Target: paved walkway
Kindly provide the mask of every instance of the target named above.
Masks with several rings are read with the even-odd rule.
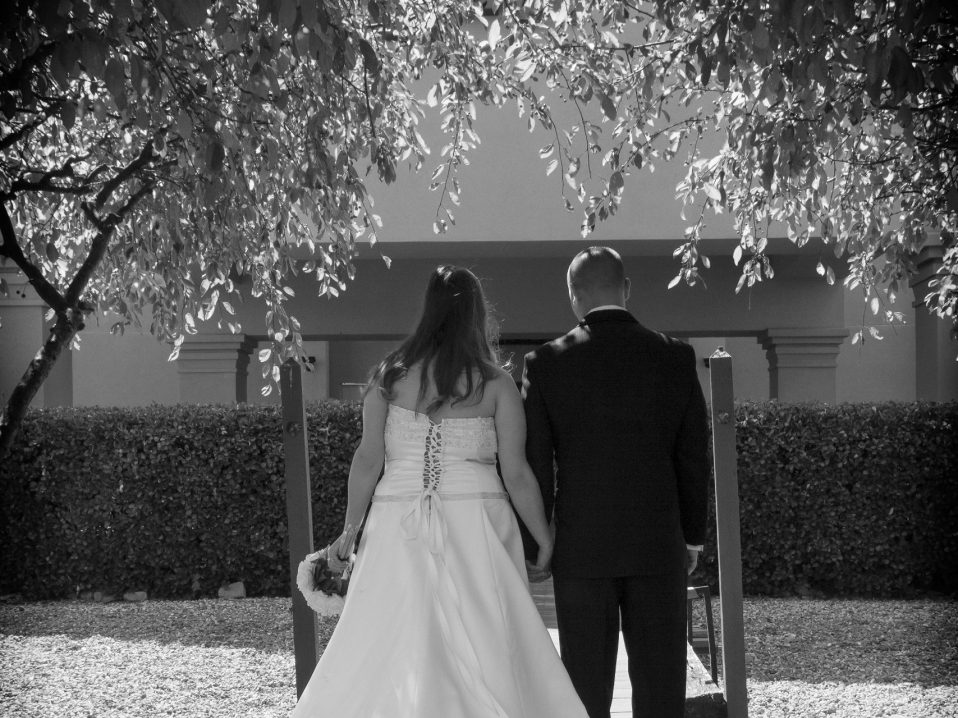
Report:
[[[632,718],[631,705],[631,687],[627,671],[627,656],[622,638],[620,634],[611,714],[612,718]],[[558,650],[558,636],[552,579],[536,584],[532,584],[532,595],[542,618]],[[687,699],[713,692],[717,690],[702,662],[689,645],[688,650],[688,662],[689,670],[686,689]]]

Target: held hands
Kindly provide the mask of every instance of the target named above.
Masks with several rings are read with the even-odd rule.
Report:
[[[550,542],[546,545],[540,545],[537,557],[537,561],[533,563],[527,560],[526,564],[529,581],[533,583],[541,582],[547,579],[551,576],[551,562],[553,551],[553,543]]]
[[[551,561],[554,549],[554,545],[556,532],[556,525],[554,519],[549,523],[549,534],[547,542],[539,544],[539,548],[537,560],[534,564],[527,560],[526,563],[528,576],[531,583],[537,583],[548,579],[551,575]]]

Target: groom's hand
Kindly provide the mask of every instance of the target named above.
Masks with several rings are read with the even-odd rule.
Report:
[[[551,562],[553,550],[553,545],[551,543],[544,545],[540,545],[537,557],[537,561],[533,563],[527,560],[526,562],[527,570],[530,582],[535,583],[543,581],[547,579],[551,576]]]
[[[536,563],[526,560],[526,564],[528,576],[530,583],[537,583],[547,580],[551,575],[551,571],[548,567],[542,568]]]
[[[687,548],[687,574],[692,574],[697,566],[700,549],[696,548]]]

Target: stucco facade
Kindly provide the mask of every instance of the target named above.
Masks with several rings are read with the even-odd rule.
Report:
[[[308,282],[296,281],[290,309],[300,319],[315,371],[305,375],[308,399],[352,397],[374,363],[410,329],[415,321],[428,273],[438,263],[464,264],[481,277],[501,325],[502,348],[521,367],[521,355],[535,344],[565,332],[575,322],[566,297],[565,268],[576,251],[589,244],[609,244],[622,253],[633,289],[628,308],[646,325],[690,340],[702,360],[722,344],[733,356],[735,395],[741,399],[818,400],[831,402],[958,398],[958,347],[948,326],[902,296],[896,309],[905,313],[906,324],[882,328],[883,340],[852,346],[849,339],[862,324],[872,323],[859,297],[827,284],[814,271],[820,256],[828,262],[831,253],[815,246],[799,251],[782,238],[769,241],[776,277],[735,295],[738,272],[730,257],[737,240],[725,216],[710,218],[704,248],[713,265],[705,275],[708,287],[666,287],[679,268],[672,256],[685,228],[673,190],[683,169],[679,161],[638,175],[628,182],[622,208],[585,241],[579,235],[580,214],[563,211],[559,177],[546,175],[537,148],[551,140],[543,133],[527,133],[524,121],[507,112],[482,111],[476,126],[484,144],[461,174],[463,206],[455,208],[457,223],[448,236],[436,238],[431,229],[440,195],[427,190],[430,166],[387,187],[370,182],[385,227],[375,248],[360,246],[356,279],[339,299],[319,299]],[[187,340],[177,362],[168,362],[169,349],[138,330],[111,336],[108,318],[90,319],[78,350],[66,353],[36,399],[36,405],[141,405],[150,403],[276,401],[276,395],[264,398],[256,350],[264,345],[263,307],[250,298],[238,307],[244,335],[218,335],[211,326]],[[45,338],[44,307],[10,266],[0,269],[14,291],[0,302],[0,395],[6,397]],[[915,279],[915,297],[922,296],[935,259],[932,251]],[[421,128],[433,147],[442,146],[434,126]],[[388,270],[379,253],[389,255],[393,265]],[[708,376],[703,360],[699,368],[704,384]]]

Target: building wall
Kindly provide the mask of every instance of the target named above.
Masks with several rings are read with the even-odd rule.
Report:
[[[326,339],[362,335],[371,338],[391,338],[407,334],[416,320],[429,274],[439,262],[451,262],[469,267],[480,277],[501,325],[503,337],[553,337],[568,330],[576,322],[568,303],[565,272],[569,259],[583,244],[574,243],[558,256],[488,256],[465,252],[476,247],[443,246],[446,251],[435,256],[395,258],[389,270],[378,260],[359,259],[357,276],[343,295],[336,300],[318,299],[307,281],[294,284],[296,295],[287,306],[303,323],[305,333],[315,332]],[[755,335],[770,327],[845,327],[841,288],[824,286],[801,278],[806,269],[814,271],[814,258],[788,255],[777,260],[778,274],[774,282],[757,285],[750,293],[734,294],[737,270],[733,265],[713,267],[708,288],[679,286],[669,291],[667,285],[676,268],[669,257],[635,255],[632,243],[610,242],[623,253],[633,286],[629,307],[643,323],[660,330],[687,336]],[[246,331],[253,331],[262,318],[263,306],[255,300],[242,303],[241,316]]]
[[[553,243],[547,256],[526,256],[542,248],[528,245],[513,256],[502,256],[498,245],[437,245],[437,255],[417,256],[408,246],[389,269],[369,252],[358,263],[358,278],[338,300],[317,299],[308,283],[300,283],[291,308],[302,321],[310,356],[318,356],[317,371],[306,374],[307,399],[356,397],[357,389],[342,386],[365,381],[371,368],[415,325],[428,273],[438,262],[449,261],[470,266],[482,279],[500,322],[504,352],[513,354],[518,375],[523,354],[538,343],[567,331],[575,323],[566,294],[563,271],[580,242]],[[802,277],[813,260],[798,255],[776,258],[778,277],[753,288],[750,295],[734,295],[735,268],[718,262],[708,277],[709,288],[665,288],[674,268],[670,257],[643,256],[635,243],[610,243],[622,249],[633,286],[629,307],[644,324],[689,339],[701,361],[721,345],[732,354],[735,392],[738,399],[769,399],[768,362],[757,335],[769,327],[832,326],[855,330],[862,314],[858,298]],[[70,380],[73,404],[121,406],[176,403],[182,399],[178,364],[167,362],[169,348],[142,330],[130,329],[123,336],[109,334],[110,320],[88,323],[79,348],[57,366]],[[915,396],[914,326],[910,324],[882,329],[884,340],[853,346],[847,338],[838,356],[836,401],[912,400]],[[1,377],[4,391],[9,391],[42,341],[38,309],[3,312]],[[262,307],[252,300],[242,303],[244,331],[255,339],[246,380],[248,402],[275,402],[278,396],[261,397],[262,376],[255,352],[266,343],[262,328]],[[703,360],[698,367],[704,390],[708,393],[708,374]],[[51,382],[44,389],[63,395],[64,389]],[[42,393],[35,405],[46,405]]]
[[[549,159],[540,158],[539,149],[556,141],[553,133],[536,126],[530,133],[527,116],[520,117],[513,103],[500,109],[478,106],[474,128],[481,138],[481,145],[468,155],[469,164],[461,166],[457,175],[462,189],[460,206],[445,204],[453,210],[457,222],[447,236],[458,242],[508,241],[513,242],[570,240],[581,241],[582,212],[572,190],[565,184],[558,170],[549,175],[545,174]],[[675,187],[685,171],[682,154],[672,162],[655,161],[627,179],[622,205],[617,214],[600,223],[588,241],[594,243],[625,239],[680,240],[688,223],[681,218],[681,205],[675,198]],[[430,189],[432,171],[441,160],[439,150],[448,142],[431,112],[418,127],[432,151],[417,174],[405,166],[398,167],[398,181],[387,186],[377,181],[375,170],[368,177],[370,192],[376,199],[375,210],[383,219],[384,227],[378,234],[388,254],[390,242],[420,242],[434,238],[433,228],[441,193]],[[602,163],[603,153],[587,157],[581,135],[573,148],[581,157],[580,182],[591,175],[597,182],[587,185],[591,194],[602,193],[597,181],[608,174]],[[728,214],[708,216],[704,237],[724,239],[736,236]],[[576,108],[569,103],[555,102],[554,112],[559,126],[570,127],[580,122]],[[613,125],[596,108],[588,118],[603,128],[604,135],[599,143],[603,150],[609,150]],[[725,136],[706,135],[699,145],[707,152],[720,149]],[[674,119],[690,111],[685,107],[668,108]],[[563,194],[569,197],[576,208],[572,213],[565,209]]]
[[[331,389],[330,378],[330,342],[305,339],[303,346],[311,369],[302,373],[303,396],[306,401],[318,401],[328,398],[341,398]],[[256,404],[277,404],[281,401],[279,393],[274,386],[269,394],[264,396],[262,390],[267,385],[263,377],[263,365],[258,362],[258,351],[271,345],[262,336],[252,349],[246,379],[246,402]]]
[[[6,402],[15,386],[20,380],[29,363],[41,347],[44,337],[42,330],[42,309],[38,306],[19,307],[9,303],[0,305],[0,347],[2,352],[0,364],[0,400]],[[44,397],[44,387],[42,387],[35,400],[35,405],[42,406]]]
[[[581,211],[565,212],[559,173],[547,177],[537,150],[555,139],[539,128],[531,132],[513,109],[480,108],[475,126],[483,142],[460,172],[462,206],[452,206],[457,222],[448,235],[436,237],[432,230],[440,195],[427,189],[444,140],[434,119],[424,120],[420,130],[434,150],[419,173],[401,171],[398,183],[384,187],[370,173],[370,189],[384,224],[376,247],[359,246],[358,277],[338,300],[318,299],[310,283],[297,279],[290,309],[302,322],[310,354],[319,357],[318,372],[307,374],[307,398],[355,396],[355,390],[342,386],[365,381],[370,368],[414,326],[429,271],[440,262],[468,265],[481,277],[501,323],[504,348],[521,356],[529,347],[567,331],[575,322],[566,296],[565,269],[574,252],[591,243],[609,244],[623,253],[633,288],[629,307],[644,324],[691,340],[701,360],[722,344],[732,355],[736,396],[760,400],[769,398],[768,359],[757,337],[766,329],[808,327],[854,330],[861,311],[854,298],[824,284],[816,274],[817,250],[801,253],[783,239],[770,240],[776,277],[735,295],[738,273],[730,257],[737,240],[727,215],[708,217],[703,251],[712,258],[712,269],[705,274],[708,287],[666,287],[679,267],[671,255],[686,227],[673,191],[685,168],[679,160],[629,178],[621,209],[585,241],[580,235]],[[181,401],[181,365],[167,362],[169,348],[135,329],[122,336],[109,335],[109,320],[85,329],[80,350],[59,364],[60,379],[48,382],[37,403],[130,405]],[[836,401],[915,398],[915,335],[911,324],[884,330],[885,340],[852,347],[847,339],[838,355]],[[0,392],[9,392],[44,337],[39,308],[10,310],[0,301]],[[245,385],[249,402],[276,401],[260,394],[262,379],[255,351],[265,342],[262,304],[250,299],[238,307],[252,350]],[[595,177],[603,173],[600,155],[592,157]],[[700,377],[708,391],[704,361],[699,364]],[[392,257],[392,269],[387,269],[380,254]],[[571,107],[566,121],[576,121]],[[721,138],[707,137],[712,146]]]
[[[908,301],[900,300],[896,310],[905,313],[906,324],[882,324],[877,326],[881,339],[873,339],[866,328],[863,332],[864,340],[852,345],[853,335],[862,329],[864,311],[864,323],[875,319],[858,292],[845,292],[845,319],[849,334],[838,357],[837,384],[839,402],[855,402],[885,400],[902,401],[914,401],[916,397],[915,336],[916,311],[925,312],[924,308],[914,309]]]
[[[414,326],[428,274],[442,260],[470,266],[482,279],[501,326],[503,352],[512,353],[521,371],[521,356],[530,348],[569,329],[576,322],[568,305],[564,276],[568,260],[581,243],[551,243],[547,256],[525,256],[543,249],[527,245],[525,255],[514,248],[510,257],[501,245],[439,245],[439,256],[420,256],[406,247],[407,256],[397,256],[389,270],[377,259],[360,259],[357,276],[345,294],[336,300],[316,299],[308,285],[298,288],[291,308],[304,322],[304,331],[330,343],[329,384],[332,397],[346,396],[342,384],[364,382],[371,367]],[[637,243],[612,243],[622,249],[633,286],[630,308],[647,325],[689,339],[702,360],[722,345],[732,354],[737,397],[762,401],[769,398],[768,362],[757,336],[768,327],[846,326],[844,297],[840,288],[801,278],[804,271],[814,273],[814,260],[799,256],[785,256],[776,260],[778,275],[773,283],[759,285],[748,295],[734,295],[735,268],[718,266],[709,277],[709,289],[681,287],[666,290],[673,268],[670,258],[641,255]],[[245,301],[244,327],[252,332],[263,309]],[[879,399],[891,389],[896,398],[909,389],[898,386],[867,387],[866,397]],[[875,352],[871,361],[878,367],[901,358]],[[707,371],[702,361],[699,372],[707,392]],[[898,382],[903,381],[892,365],[887,370]],[[424,243],[419,250],[437,248]]]
[[[139,406],[153,403],[174,404],[180,401],[179,377],[176,363],[167,361],[172,347],[160,342],[147,331],[135,328],[129,329],[122,335],[109,333],[110,320],[102,320],[98,323],[91,321],[83,332],[79,350],[72,351],[75,377],[73,403],[78,406],[106,405],[111,406]]]
[[[353,340],[339,339],[330,342],[330,366],[329,377],[330,397],[340,399],[356,399],[361,393],[361,388],[357,386],[365,383],[373,369],[384,356],[399,344],[399,339],[391,340]]]

